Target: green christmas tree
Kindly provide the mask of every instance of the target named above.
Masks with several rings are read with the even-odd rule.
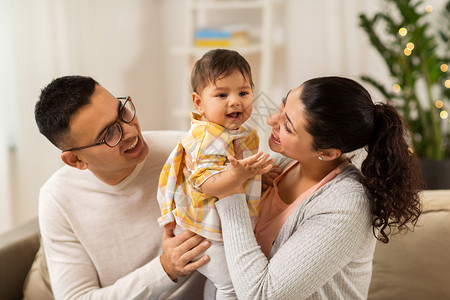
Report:
[[[446,3],[442,12],[434,11],[430,5],[425,5],[423,1],[401,0],[383,0],[384,10],[369,18],[366,14],[360,14],[360,25],[368,35],[371,43],[384,60],[392,80],[392,86],[387,88],[377,80],[364,74],[361,79],[375,87],[388,101],[396,107],[403,116],[410,130],[413,149],[418,157],[433,160],[440,160],[450,157],[450,131],[449,116],[450,82],[448,74],[450,39],[450,0]],[[437,23],[439,28],[433,29],[430,22],[431,18],[439,18]]]

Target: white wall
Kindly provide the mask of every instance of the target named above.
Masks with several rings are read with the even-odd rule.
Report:
[[[11,17],[12,51],[8,56],[12,63],[11,81],[14,98],[7,101],[13,101],[16,110],[14,134],[15,138],[14,151],[9,158],[11,167],[12,225],[18,225],[36,217],[39,188],[52,173],[60,166],[59,151],[38,133],[34,120],[33,108],[41,89],[55,77],[71,74],[80,74],[92,76],[115,95],[132,95],[136,104],[142,129],[180,129],[179,125],[168,112],[179,102],[184,79],[180,75],[183,59],[169,50],[183,42],[183,0],[21,0],[2,0]],[[266,93],[276,102],[291,88],[314,76],[329,75],[341,75],[357,78],[363,71],[381,78],[387,74],[381,61],[371,48],[365,35],[358,27],[358,14],[362,11],[369,12],[377,9],[376,1],[344,0],[286,0],[276,12],[277,22],[284,26],[282,37],[285,46],[277,50],[273,75],[273,88]]]
[[[14,99],[6,99],[14,102],[16,111],[14,132],[15,140],[10,158],[12,226],[24,223],[37,215],[37,207],[39,188],[54,171],[62,165],[58,150],[39,134],[34,118],[34,105],[43,87],[56,77],[72,74],[91,75],[116,95],[132,95],[141,116],[142,129],[163,129],[167,127],[167,120],[161,117],[161,111],[165,111],[164,82],[164,59],[165,54],[161,22],[163,1],[134,0],[130,1],[108,0],[95,1],[85,0],[68,1],[56,0],[7,0],[11,22],[13,54],[8,59],[12,60],[13,68]]]

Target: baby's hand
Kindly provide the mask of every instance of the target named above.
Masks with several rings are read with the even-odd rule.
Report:
[[[266,173],[262,175],[262,191],[264,191],[266,190],[273,185],[273,183],[274,179],[280,175],[282,171],[280,167],[277,165],[273,165],[273,167]]]
[[[244,159],[238,160],[231,156],[228,156],[228,160],[230,161],[230,171],[233,176],[239,183],[243,184],[249,179],[257,175],[263,174],[269,171],[272,167],[273,159],[268,159],[270,154],[264,154],[260,152]]]

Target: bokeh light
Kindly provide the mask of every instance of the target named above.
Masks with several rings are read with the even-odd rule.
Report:
[[[392,88],[393,88],[393,91],[397,93],[400,92],[401,88],[399,84],[394,84]]]
[[[407,34],[407,29],[402,27],[402,28],[399,29],[399,34],[402,36],[406,36]]]

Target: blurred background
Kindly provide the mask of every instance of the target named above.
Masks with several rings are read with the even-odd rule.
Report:
[[[143,130],[187,130],[189,125],[187,119],[191,106],[189,83],[190,66],[207,50],[198,46],[229,47],[238,51],[248,59],[252,67],[256,83],[253,125],[259,129],[264,149],[266,129],[264,119],[286,93],[311,77],[331,75],[345,76],[358,80],[363,72],[389,82],[389,74],[380,57],[370,45],[369,39],[359,25],[359,14],[364,13],[370,15],[379,10],[383,1],[337,0],[244,0],[240,1],[220,0],[0,0],[0,108],[0,232],[21,224],[37,216],[39,188],[56,169],[62,166],[58,150],[39,133],[34,120],[34,106],[42,88],[55,78],[75,74],[91,76],[116,96],[132,95]],[[445,3],[441,0],[430,0],[425,4],[438,8]],[[373,88],[367,86],[375,101],[384,100]]]

